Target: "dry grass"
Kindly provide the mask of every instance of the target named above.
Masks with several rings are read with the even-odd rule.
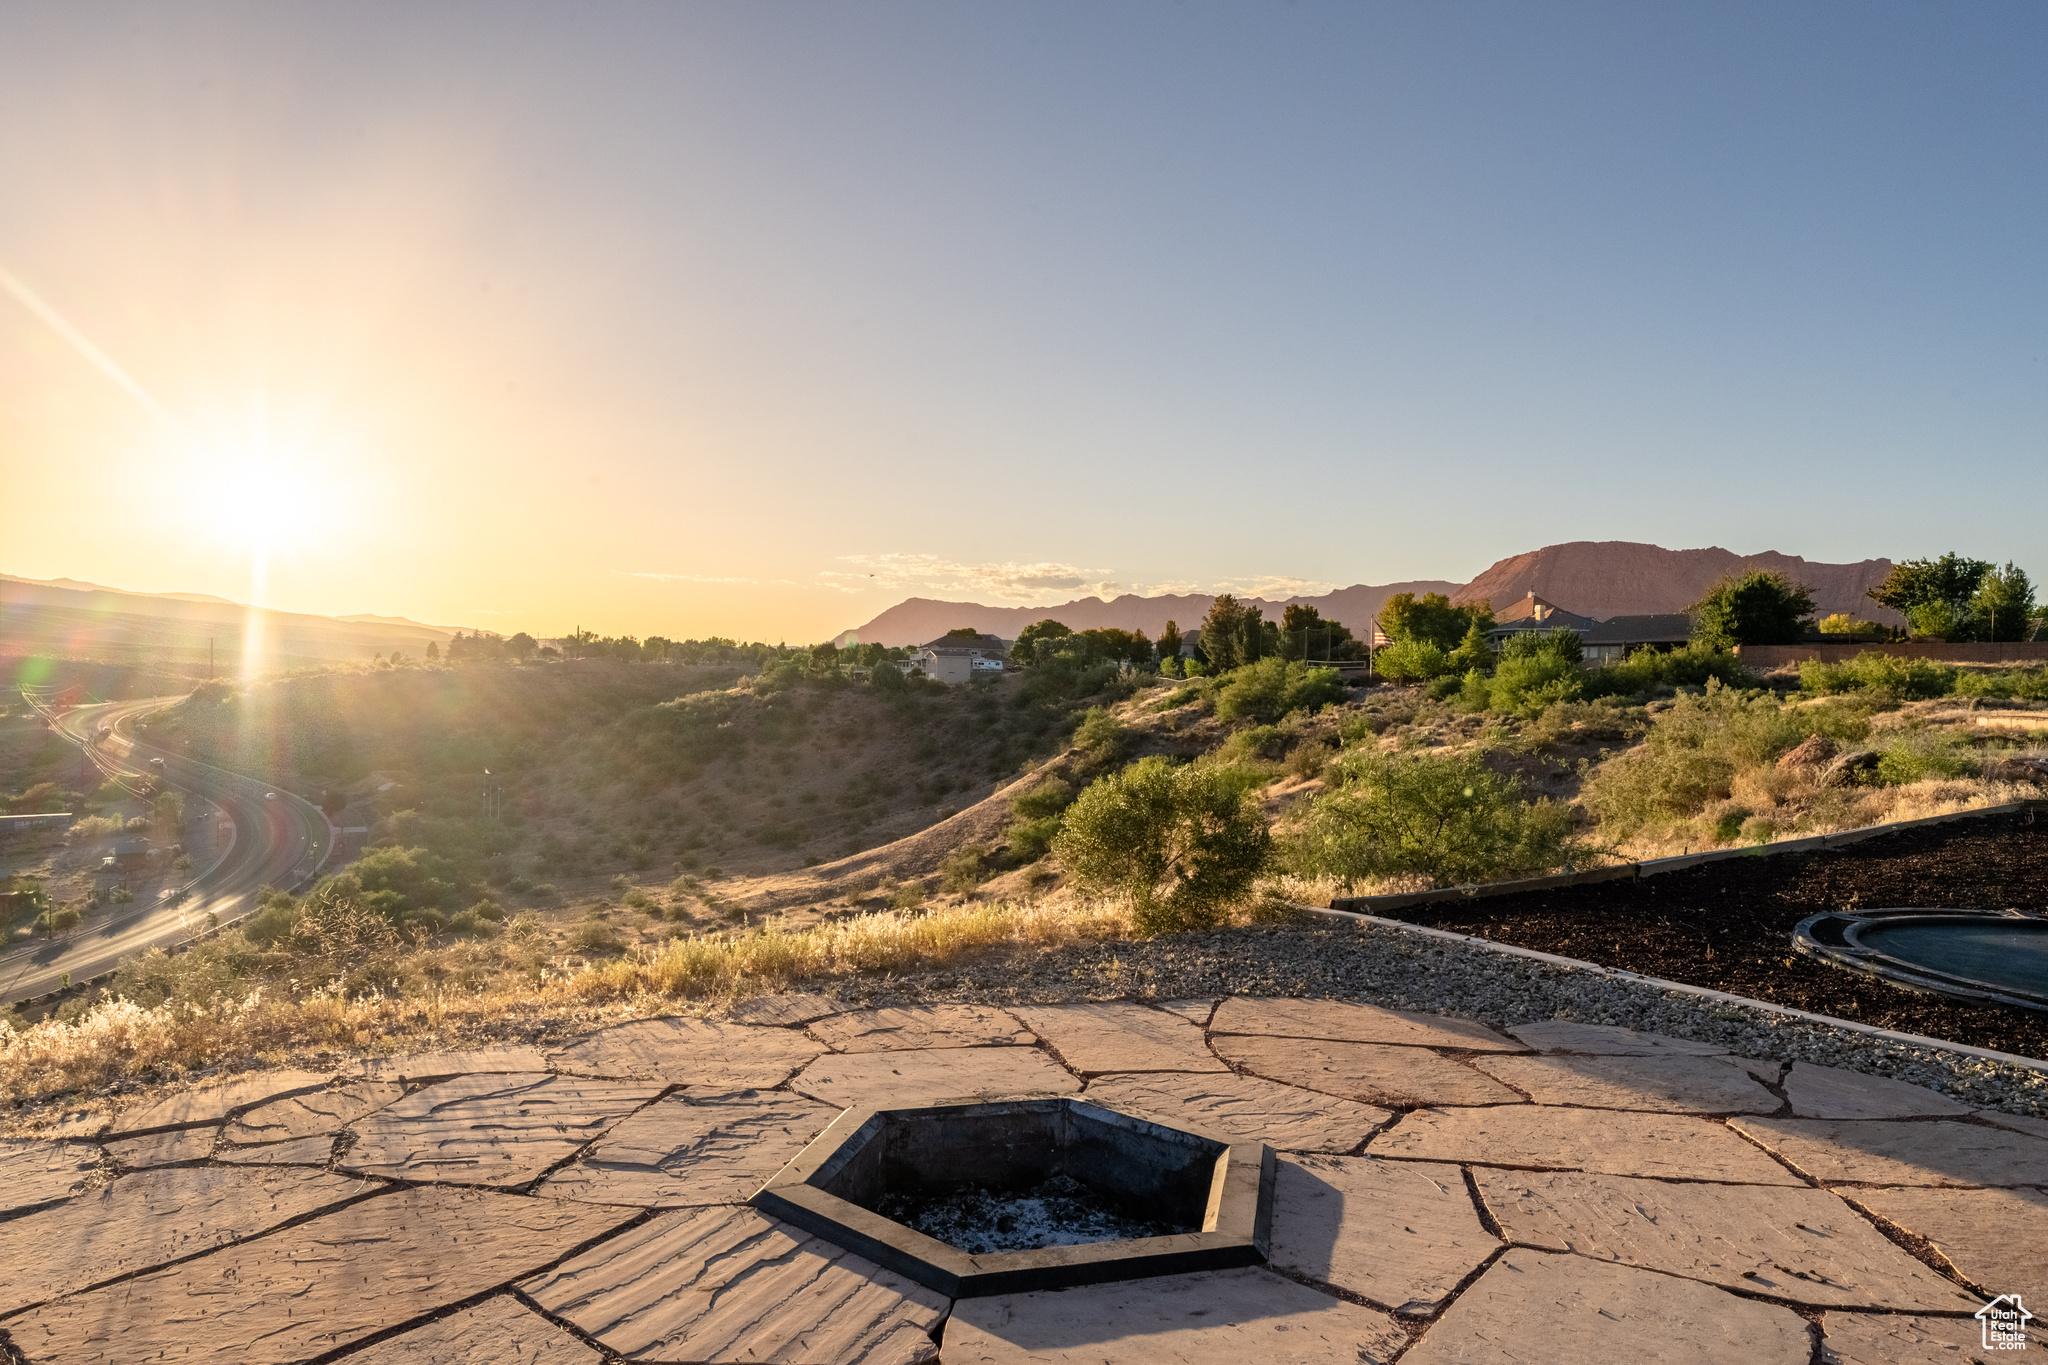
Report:
[[[274,1062],[316,1054],[360,1054],[465,1045],[489,1038],[575,1030],[611,1019],[670,1012],[679,1000],[718,1004],[800,983],[945,966],[998,947],[1128,937],[1132,928],[1125,912],[1097,902],[1048,900],[944,907],[927,913],[886,911],[792,931],[775,925],[753,932],[680,939],[636,955],[545,974],[538,984],[499,981],[473,991],[454,989],[423,996],[272,996],[259,989],[239,998],[145,1007],[124,999],[103,1000],[71,1021],[47,1020],[0,1036],[0,1100],[11,1101],[91,1089],[130,1078],[172,1079],[207,1068],[257,1059]]]
[[[1771,841],[1845,832],[1866,827],[2042,799],[2040,787],[1967,778],[1932,779],[1898,787],[1859,788],[1819,792],[1798,803],[1796,818],[1785,818],[1783,828],[1773,832]],[[1716,848],[1737,846],[1746,840],[1717,840],[1682,830],[1663,834],[1643,834],[1623,842],[1614,849],[1618,857],[1634,861],[1708,851]],[[1738,787],[1737,800],[1745,794]]]

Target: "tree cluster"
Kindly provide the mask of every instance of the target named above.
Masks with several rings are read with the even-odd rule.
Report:
[[[1945,641],[2019,641],[2033,638],[2044,624],[2028,574],[2009,561],[2001,567],[1948,552],[1938,558],[1909,560],[1896,564],[1885,580],[1867,594],[1872,600],[1905,614],[1914,636]]]

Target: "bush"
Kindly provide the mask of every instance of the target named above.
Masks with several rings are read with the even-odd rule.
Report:
[[[1695,639],[1716,646],[1743,644],[1766,645],[1798,643],[1815,608],[1810,590],[1778,572],[1753,569],[1727,575],[1710,587],[1704,597],[1689,609],[1694,619]]]
[[[1074,735],[1074,746],[1098,762],[1108,762],[1117,756],[1125,741],[1126,725],[1104,707],[1093,707],[1086,712]]]
[[[980,843],[969,843],[956,850],[940,862],[939,871],[941,888],[949,892],[963,894],[972,890],[990,876],[989,850]]]
[[[1331,876],[1348,887],[1365,879],[1419,874],[1434,885],[1463,884],[1542,872],[1562,864],[1573,845],[1569,810],[1548,800],[1524,801],[1520,782],[1494,770],[1479,751],[1442,757],[1367,751],[1350,753],[1335,764],[1334,788],[1314,801],[1288,843],[1289,861],[1302,876]]]
[[[1216,695],[1215,715],[1223,721],[1246,719],[1269,724],[1297,711],[1312,714],[1343,698],[1343,687],[1334,669],[1311,667],[1300,661],[1288,661],[1276,657],[1263,659],[1234,670],[1223,679]]]
[[[1881,749],[1877,773],[1879,780],[1890,785],[1902,785],[1929,779],[1959,777],[1976,767],[1974,753],[1963,743],[1950,735],[1930,730],[1910,730],[1901,733]]]
[[[1867,650],[1839,664],[1807,659],[1800,664],[1801,690],[1813,696],[1862,692],[1884,694],[1901,700],[1924,699],[1945,695],[1954,687],[1958,669],[1926,659],[1904,658]]]
[[[1728,687],[1755,686],[1755,680],[1730,650],[1697,641],[1669,652],[1642,647],[1616,664],[1588,670],[1582,682],[1582,695],[1587,698],[1633,696],[1661,687],[1704,686],[1713,681]]]
[[[1250,789],[1251,778],[1228,767],[1211,764],[1174,767],[1155,755],[1091,784],[1070,807],[1053,848],[1062,866],[1085,888],[1111,892],[1129,900],[1137,927],[1148,933],[1193,929],[1215,924],[1228,904],[1245,896],[1271,852],[1271,833]]]
[[[1709,801],[1728,798],[1736,772],[1770,763],[1814,732],[1835,734],[1860,723],[1836,713],[1782,706],[1769,694],[1745,694],[1711,681],[1703,695],[1679,697],[1669,709],[1655,716],[1643,746],[1601,764],[1584,787],[1584,800],[1612,833],[1621,836],[1695,814]]]
[[[1428,641],[1403,640],[1379,649],[1374,655],[1373,667],[1383,676],[1394,682],[1422,681],[1446,675],[1452,667],[1449,653],[1439,645]]]

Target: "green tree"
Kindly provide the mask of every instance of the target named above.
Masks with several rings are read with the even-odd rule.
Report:
[[[1282,658],[1331,660],[1352,657],[1346,647],[1354,641],[1353,633],[1342,624],[1322,617],[1318,608],[1304,604],[1292,604],[1284,608],[1279,628],[1279,651]]]
[[[1453,605],[1445,594],[1437,593],[1423,594],[1401,593],[1390,596],[1382,606],[1378,616],[1380,628],[1391,640],[1428,643],[1447,653],[1458,648],[1473,626],[1477,625],[1482,634],[1494,624],[1491,607],[1483,604],[1462,607]]]
[[[1211,672],[1224,672],[1276,651],[1269,646],[1262,610],[1241,602],[1230,593],[1218,595],[1203,621],[1198,646]]]
[[[1072,636],[1074,632],[1061,622],[1048,618],[1023,628],[1013,645],[1010,655],[1010,662],[1017,667],[1031,667],[1039,661],[1039,641],[1053,641]]]
[[[964,643],[971,643],[977,640],[981,633],[977,628],[964,626],[948,630],[942,638],[946,640]]]
[[[1062,866],[1081,886],[1127,898],[1139,929],[1150,934],[1213,926],[1230,904],[1246,895],[1271,852],[1271,832],[1250,788],[1254,779],[1236,770],[1205,763],[1175,767],[1155,755],[1092,783],[1068,809],[1052,847]]]
[[[185,809],[182,796],[174,791],[163,791],[156,796],[151,808],[151,823],[161,837],[168,839],[176,839],[182,835],[185,819]]]
[[[1268,725],[1297,710],[1313,714],[1327,705],[1342,701],[1344,689],[1335,669],[1314,667],[1301,661],[1270,657],[1243,666],[1226,680],[1216,694],[1215,715],[1222,721],[1248,719]]]
[[[1403,639],[1375,651],[1375,666],[1381,675],[1395,682],[1423,681],[1441,676],[1452,670],[1451,654],[1431,641]]]
[[[1693,638],[1718,648],[1734,645],[1795,644],[1802,636],[1815,610],[1810,590],[1779,572],[1751,569],[1727,575],[1712,585],[1701,600],[1688,609],[1693,618]]]
[[[1947,608],[1947,614],[1922,613],[1931,624],[1938,620],[1954,623],[1969,617],[1971,600],[1993,566],[1988,562],[1965,558],[1950,551],[1937,559],[1906,560],[1894,565],[1887,577],[1867,594],[1872,600],[1906,615],[1911,622],[1915,609],[1939,604]]]
[[[2026,640],[2033,632],[2034,592],[2028,575],[2009,560],[2002,568],[1987,571],[1972,598],[1972,613],[1978,633],[1985,639],[1998,642]]]
[[[1157,651],[1160,659],[1178,658],[1182,652],[1184,637],[1175,620],[1168,619],[1157,642]]]
[[[537,641],[527,633],[522,631],[515,634],[505,642],[507,653],[516,660],[523,661],[533,656],[538,648]]]
[[[425,659],[429,662],[437,662],[440,657],[440,651],[435,641],[429,639],[425,652]]]

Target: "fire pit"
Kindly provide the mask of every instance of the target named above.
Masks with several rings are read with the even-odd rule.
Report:
[[[847,1110],[752,1198],[755,1206],[952,1297],[980,1296],[1262,1263],[1268,1251],[1273,1161],[1271,1150],[1080,1099],[1060,1097],[917,1108]]]

